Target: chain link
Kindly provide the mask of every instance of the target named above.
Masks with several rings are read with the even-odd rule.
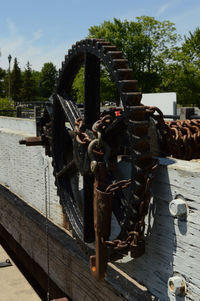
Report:
[[[119,189],[124,189],[128,187],[131,183],[131,179],[127,179],[129,180],[122,180],[111,184],[107,187],[106,192],[108,193],[110,192],[114,192]]]
[[[157,127],[162,137],[163,141],[163,146],[164,152],[167,152],[167,155],[174,157],[174,158],[188,160],[199,158],[200,148],[200,120],[196,120],[194,119],[190,120],[186,120],[166,121],[164,119],[163,113],[156,107],[150,107],[146,106],[145,108],[152,118],[157,121]]]
[[[89,144],[92,140],[87,134],[85,131],[84,126],[84,119],[82,117],[78,118],[75,122],[75,127],[74,131],[76,135],[76,139],[78,143],[83,144]]]

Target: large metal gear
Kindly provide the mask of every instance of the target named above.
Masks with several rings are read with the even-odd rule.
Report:
[[[148,134],[149,118],[145,107],[141,105],[142,94],[137,91],[137,82],[133,77],[133,71],[129,68],[128,61],[122,57],[122,52],[108,42],[100,39],[88,39],[76,43],[65,57],[60,73],[55,93],[50,99],[51,103],[46,108],[43,117],[38,125],[38,132],[41,136],[41,143],[45,146],[46,154],[52,156],[54,172],[57,187],[66,221],[67,228],[71,229],[73,234],[87,251],[91,249],[91,243],[96,242],[97,255],[91,259],[91,269],[97,279],[104,277],[108,258],[119,257],[130,251],[134,258],[144,253],[144,217],[148,210],[148,204],[150,199],[149,190],[152,169],[155,164],[151,157]],[[102,63],[106,67],[116,85],[123,108],[110,109],[100,113],[100,67]],[[84,118],[80,112],[72,97],[72,84],[77,73],[83,64],[85,68],[84,89]],[[110,237],[110,225],[111,213],[113,219],[119,228],[117,236]],[[125,176],[123,170],[128,165],[128,170]]]
[[[149,149],[148,128],[149,121],[141,102],[141,93],[137,91],[137,82],[133,77],[133,71],[129,68],[127,60],[122,58],[122,53],[109,43],[102,40],[93,39],[77,42],[68,53],[60,71],[56,92],[53,96],[52,141],[52,152],[54,172],[63,210],[74,234],[84,245],[95,241],[93,210],[94,182],[94,174],[91,170],[91,157],[95,154],[100,162],[106,161],[107,172],[104,186],[108,186],[120,180],[119,171],[119,166],[128,162],[132,169],[127,177],[131,177],[132,181],[129,189],[124,194],[120,188],[115,194],[112,204],[112,211],[121,229],[116,240],[124,243],[132,232],[143,234],[144,220],[141,224],[141,203],[145,204],[147,196],[144,192],[146,186],[147,176],[151,171],[152,161]],[[117,87],[123,106],[123,110],[112,110],[100,114],[100,66],[101,62],[107,68]],[[84,117],[81,121],[81,115],[72,97],[72,83],[78,71],[84,63],[85,68],[84,91]],[[96,121],[105,118],[108,114],[114,118],[111,123],[101,133],[104,144],[98,149],[93,148],[89,155],[88,149],[97,138],[97,134],[92,127]],[[121,251],[121,255],[129,249],[115,245],[111,250]],[[115,166],[114,171],[109,166]],[[120,117],[115,117],[117,112]],[[68,121],[70,125],[66,126]]]
[[[96,255],[90,257],[91,272],[98,280],[105,276],[107,260],[122,257],[130,251],[131,256],[135,258],[144,254],[144,231],[145,225],[144,218],[148,211],[150,199],[150,186],[157,163],[152,157],[150,149],[150,140],[148,136],[149,124],[154,119],[160,138],[160,144],[159,148],[163,154],[185,159],[190,159],[199,157],[200,141],[200,127],[198,121],[179,121],[168,123],[164,121],[163,114],[158,108],[142,106],[141,101],[142,95],[137,90],[137,82],[133,77],[133,71],[129,68],[127,60],[122,57],[122,53],[109,43],[101,39],[88,39],[76,43],[66,56],[61,68],[56,89],[44,111],[43,117],[37,121],[37,136],[20,142],[27,145],[44,145],[46,154],[52,157],[55,179],[65,218],[65,227],[70,230],[87,252],[94,252],[94,242],[96,242]],[[100,107],[100,72],[101,64],[106,68],[115,83],[122,106],[102,111]],[[84,116],[82,116],[80,110],[73,100],[72,85],[75,77],[83,64],[85,68],[84,85]],[[113,233],[111,225],[111,219],[118,231]]]
[[[135,212],[133,208],[137,209],[138,204],[141,194],[141,190],[145,183],[143,177],[145,167],[150,158],[149,147],[149,143],[147,135],[148,127],[148,120],[145,120],[145,112],[140,105],[141,93],[137,92],[137,81],[133,79],[133,71],[129,68],[127,60],[122,58],[122,53],[109,43],[102,40],[84,40],[77,43],[69,51],[62,66],[54,99],[53,108],[52,134],[53,164],[55,172],[56,182],[63,207],[75,233],[80,239],[89,242],[94,241],[93,222],[93,175],[87,165],[83,168],[81,156],[81,152],[84,154],[87,148],[87,144],[78,145],[75,132],[76,121],[81,115],[78,108],[73,102],[71,91],[73,81],[78,71],[83,64],[85,65],[85,75],[84,88],[85,92],[84,107],[84,124],[82,126],[91,140],[97,139],[92,131],[92,126],[100,117],[100,61],[106,66],[118,89],[120,97],[122,101],[124,109],[122,113],[124,119],[121,123],[121,128],[115,132],[125,131],[128,128],[130,135],[130,142],[133,156],[132,161],[132,174],[134,174],[134,183],[132,183],[132,197],[129,211]],[[81,204],[77,205],[81,198],[80,193],[74,191],[74,185],[80,185],[80,176],[76,174],[82,174],[84,196]],[[70,122],[70,129],[65,126],[66,121]],[[115,156],[124,154],[117,153]]]

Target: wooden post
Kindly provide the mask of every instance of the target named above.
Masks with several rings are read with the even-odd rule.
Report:
[[[183,107],[181,108],[180,109],[180,120],[190,119],[190,116],[193,115],[194,115],[195,111],[194,113],[194,108],[192,107]]]
[[[16,117],[21,118],[22,116],[22,107],[21,106],[17,106],[16,109]]]
[[[34,117],[36,120],[39,115],[40,109],[38,106],[34,106]]]

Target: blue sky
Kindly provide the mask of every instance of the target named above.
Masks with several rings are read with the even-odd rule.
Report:
[[[95,25],[100,25],[105,20],[111,20],[115,17],[120,19],[135,20],[135,17],[145,15],[152,16],[161,21],[165,20],[169,20],[175,23],[178,32],[182,35],[188,35],[188,31],[194,31],[196,27],[200,26],[200,0],[123,0],[33,0],[0,0],[0,49],[1,53],[0,62],[0,67],[8,69],[8,55],[11,54],[13,58],[17,57],[21,69],[23,70],[28,60],[34,70],[40,70],[45,62],[53,62],[59,68],[64,57],[71,45],[77,41],[83,39],[87,36],[89,27]]]

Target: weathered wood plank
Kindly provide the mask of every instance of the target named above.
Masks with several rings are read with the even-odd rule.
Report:
[[[109,266],[108,271],[107,278],[101,282],[97,281],[91,276],[88,264],[89,260],[74,239],[68,235],[67,231],[58,227],[50,220],[48,224],[49,241],[50,277],[59,287],[63,291],[74,300],[80,301],[84,300],[89,301],[97,300],[102,301],[104,300],[109,301],[114,300],[118,301],[123,300],[150,300],[151,296],[148,292],[146,288],[140,285],[135,281],[131,279],[112,265]],[[33,259],[41,266],[43,270],[47,271],[47,257],[46,222],[45,217],[33,208],[16,196],[15,197],[4,187],[0,185],[0,222],[14,238]]]

